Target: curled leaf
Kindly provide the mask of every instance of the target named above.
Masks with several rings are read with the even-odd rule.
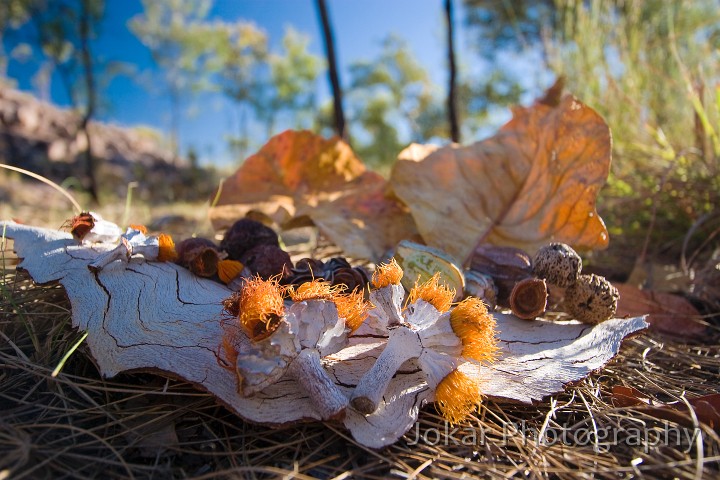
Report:
[[[260,213],[282,227],[299,223],[304,218],[310,218],[326,236],[350,257],[377,259],[400,240],[416,236],[414,223],[407,209],[391,195],[386,194],[386,181],[378,174],[368,171],[346,143],[337,138],[327,139],[307,131],[286,131],[272,138],[255,154],[248,158],[236,172],[224,182],[215,206],[210,210],[210,218],[216,230],[227,228],[236,220],[252,213]]]
[[[514,110],[514,117],[493,137],[466,147],[449,146],[430,152],[425,158],[418,160],[423,150],[413,146],[413,152],[401,155],[392,172],[390,183],[395,193],[410,209],[420,234],[428,245],[442,249],[465,264],[477,245],[481,243],[516,246],[532,252],[547,242],[561,241],[581,249],[606,248],[609,234],[595,209],[595,197],[608,176],[611,156],[611,138],[609,128],[599,114],[572,96],[566,96],[555,106],[538,103],[528,108],[519,107]]]

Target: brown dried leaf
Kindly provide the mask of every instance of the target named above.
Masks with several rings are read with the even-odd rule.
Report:
[[[531,251],[551,241],[561,241],[580,249],[605,248],[608,242],[607,230],[595,209],[595,197],[609,174],[611,141],[609,128],[599,114],[571,96],[565,96],[556,107],[538,103],[529,108],[515,108],[513,119],[493,137],[466,147],[447,146],[429,154],[419,162],[418,147],[413,146],[413,153],[403,153],[393,169],[390,182],[395,193],[410,209],[421,235],[427,244],[444,250],[459,260],[466,260],[479,242],[516,246]]]
[[[346,143],[337,138],[326,139],[307,131],[287,131],[270,139],[266,145],[248,159],[223,185],[216,206],[210,209],[210,219],[216,229],[228,228],[234,221],[252,212],[260,212],[281,226],[289,226],[300,218],[309,217],[329,239],[343,249],[345,254],[352,257],[378,259],[402,238],[412,238],[416,233],[413,220],[406,208],[393,197],[385,194],[386,182],[379,174],[368,171]]]
[[[661,420],[666,420],[692,427],[693,423],[687,404],[683,402],[663,403],[654,400],[647,395],[632,387],[613,386],[611,400],[614,406],[623,408],[634,407],[638,410]],[[686,400],[693,410],[698,421],[707,425],[716,431],[720,431],[720,394],[710,394]]]
[[[702,338],[706,333],[706,327],[699,321],[702,317],[699,311],[690,303],[682,297],[668,293],[642,290],[628,284],[614,284],[620,294],[616,316],[621,317],[648,314],[647,320],[653,330],[672,336],[686,338]]]

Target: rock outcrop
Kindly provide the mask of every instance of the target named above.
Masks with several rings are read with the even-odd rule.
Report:
[[[87,142],[85,137],[79,130],[80,116],[72,110],[63,109],[11,88],[0,85],[0,162],[27,169],[58,182],[74,177],[82,183]],[[106,191],[111,190],[123,196],[129,182],[136,181],[140,184],[139,192],[150,199],[195,199],[205,194],[194,182],[202,175],[185,160],[177,158],[167,149],[163,148],[148,134],[142,134],[136,129],[129,129],[99,122],[91,122],[89,128],[93,156],[96,160],[97,174],[101,188]]]

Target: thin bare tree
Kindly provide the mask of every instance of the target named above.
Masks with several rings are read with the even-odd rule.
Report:
[[[320,22],[322,27],[326,56],[328,64],[328,75],[331,86],[333,97],[334,116],[335,130],[337,135],[344,140],[348,139],[347,135],[345,118],[342,101],[342,89],[340,83],[334,45],[334,39],[329,18],[329,14],[325,0],[316,0],[317,10],[320,17]]]
[[[450,137],[453,142],[460,143],[461,139],[461,135],[457,110],[456,67],[454,44],[453,9],[452,4],[452,0],[445,0],[445,12],[447,27],[447,51],[449,74],[447,104],[447,111],[450,130]]]

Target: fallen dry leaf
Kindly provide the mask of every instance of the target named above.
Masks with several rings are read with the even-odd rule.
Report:
[[[705,325],[701,322],[702,314],[689,302],[681,296],[668,293],[642,290],[628,284],[614,284],[620,294],[616,315],[620,317],[641,315],[648,314],[647,319],[651,329],[672,336],[690,339],[699,339],[706,335],[707,330]]]
[[[237,220],[253,212],[260,212],[280,226],[290,226],[300,218],[309,217],[328,238],[351,257],[378,260],[401,239],[417,237],[414,222],[407,209],[386,191],[386,181],[379,175],[366,169],[347,144],[338,138],[326,139],[307,131],[287,131],[272,138],[255,154],[248,158],[238,170],[224,182],[216,204],[208,213],[215,229],[225,229]]]
[[[613,386],[611,400],[613,405],[621,408],[633,407],[637,410],[662,420],[666,420],[692,427],[694,424],[686,403],[681,401],[670,403],[658,402],[647,395],[632,387],[620,386]],[[687,399],[687,401],[692,408],[698,421],[707,425],[720,433],[720,394],[711,394]]]
[[[116,261],[93,273],[87,266],[100,255],[116,246],[111,244],[81,245],[66,232],[0,222],[22,261],[21,265],[39,284],[57,280],[63,285],[71,302],[73,327],[88,331],[87,342],[102,374],[110,377],[124,371],[151,369],[183,378],[210,392],[241,417],[258,423],[279,424],[319,419],[315,406],[293,378],[285,376],[259,393],[247,398],[239,397],[235,374],[218,365],[217,352],[222,336],[223,300],[232,293],[224,285],[196,276],[176,264],[149,262],[137,255],[126,262]],[[595,326],[572,322],[524,321],[510,315],[496,314],[500,354],[498,360],[488,367],[466,363],[459,368],[481,380],[482,393],[493,398],[530,403],[562,390],[566,384],[580,380],[603,366],[617,353],[624,337],[647,327],[642,317],[625,320],[612,319]],[[416,423],[420,407],[435,399],[421,371],[411,362],[394,376],[377,411],[367,417],[349,408],[343,424],[360,444],[378,448],[394,443]],[[360,379],[372,366],[387,342],[386,337],[363,333],[363,324],[347,347],[328,357],[325,366],[341,391],[349,396]],[[249,348],[249,339],[240,335],[241,348]]]
[[[403,153],[393,169],[390,182],[394,192],[410,209],[421,235],[427,244],[444,250],[460,261],[466,261],[478,243],[516,246],[531,252],[551,241],[562,241],[578,249],[606,248],[609,234],[595,209],[596,195],[605,182],[609,171],[611,155],[611,140],[609,128],[599,114],[572,96],[566,96],[555,106],[538,103],[528,108],[515,108],[513,118],[493,137],[466,147],[450,146],[436,150],[428,149],[428,155],[419,161],[423,149],[413,145],[412,151]]]

